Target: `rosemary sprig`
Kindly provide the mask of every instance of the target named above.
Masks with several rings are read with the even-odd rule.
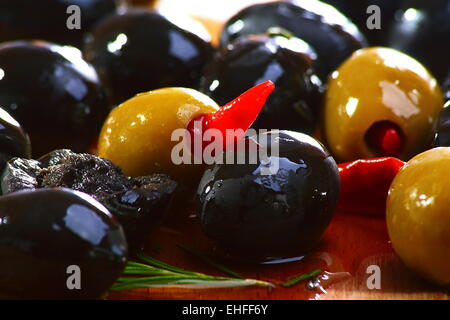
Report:
[[[232,276],[238,278],[243,279],[243,277],[239,274],[228,268],[215,262],[208,257],[203,254],[195,249],[183,244],[178,244],[177,246],[182,249],[191,254],[194,255],[199,258],[206,263],[224,273]]]
[[[303,281],[308,280],[317,276],[323,272],[323,270],[317,269],[308,273],[302,274],[294,277],[281,284],[282,287],[290,287],[294,285]]]
[[[119,291],[140,288],[145,288],[171,285],[192,284],[210,286],[254,286],[273,287],[274,285],[268,282],[252,279],[247,279],[212,276],[179,268],[166,263],[141,253],[136,256],[147,264],[133,261],[129,261],[124,271],[124,275],[130,275],[134,277],[122,277],[117,279],[115,284],[109,289],[113,291]],[[145,275],[145,277],[135,277],[137,275]]]
[[[137,253],[137,257],[152,266],[160,268],[177,273],[188,274],[194,275],[198,275],[199,273],[194,272],[187,270],[182,269],[168,264],[156,259],[146,255],[142,253]]]

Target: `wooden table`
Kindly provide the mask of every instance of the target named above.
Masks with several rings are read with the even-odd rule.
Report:
[[[312,254],[301,261],[272,265],[226,265],[247,278],[255,278],[279,284],[294,276],[319,268],[329,272],[329,280],[322,279],[322,286],[313,290],[307,288],[307,282],[288,288],[277,285],[273,288],[246,287],[234,288],[210,288],[164,287],[108,293],[108,299],[210,299],[214,300],[243,299],[297,300],[302,299],[449,299],[449,292],[425,282],[405,267],[394,252],[390,244],[384,217],[378,217],[336,212],[332,221],[326,231],[320,244]],[[195,210],[191,209],[188,214],[171,211],[172,220],[165,226],[156,231],[146,242],[146,252],[150,255],[177,266],[191,270],[214,275],[223,275],[196,257],[180,249],[177,244],[185,244],[206,253],[211,252],[212,246],[202,234],[198,221],[194,216]],[[366,269],[372,265],[379,266],[381,289],[368,289],[367,282],[372,273]]]

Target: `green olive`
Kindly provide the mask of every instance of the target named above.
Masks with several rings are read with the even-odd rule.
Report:
[[[387,123],[398,129],[403,141],[400,151],[393,155],[406,160],[423,151],[430,145],[439,113],[443,105],[443,98],[439,85],[432,75],[418,62],[412,58],[394,49],[378,47],[359,49],[329,77],[324,110],[322,120],[323,137],[329,149],[339,161],[349,161],[361,158],[366,158],[386,155],[369,143],[367,135],[373,127],[381,123]]]
[[[185,178],[189,179],[202,173],[202,166],[184,165],[175,165],[171,159],[171,151],[177,142],[171,140],[171,136],[174,130],[186,127],[192,119],[202,114],[216,111],[220,108],[214,101],[207,96],[195,90],[186,88],[174,87],[170,88],[163,88],[139,94],[123,103],[111,111],[103,126],[99,139],[98,148],[98,155],[111,161],[120,167],[127,176],[140,176],[155,173],[165,173],[177,179]]]
[[[450,286],[450,198],[449,194],[450,186],[450,180],[446,178],[450,176],[450,147],[443,147],[429,150],[414,157],[403,167],[395,178],[389,191],[386,216],[388,231],[394,249],[406,265],[424,277],[440,285]]]

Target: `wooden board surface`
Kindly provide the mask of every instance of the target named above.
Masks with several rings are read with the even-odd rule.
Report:
[[[241,265],[219,261],[245,277],[264,280],[276,284],[275,288],[257,288],[253,287],[227,288],[162,287],[109,293],[107,299],[210,299],[214,300],[243,299],[297,300],[304,299],[449,299],[449,292],[441,288],[432,285],[422,280],[405,267],[393,251],[389,241],[384,217],[377,217],[337,212],[326,231],[320,244],[313,253],[301,261],[272,265]],[[224,275],[193,256],[178,248],[176,244],[186,244],[205,253],[212,253],[212,246],[203,235],[193,209],[189,214],[170,212],[176,218],[154,233],[147,241],[145,251],[150,255],[177,266],[214,275]],[[317,268],[327,270],[330,280],[322,279],[322,286],[312,290],[307,287],[307,281],[290,288],[284,288],[277,285],[296,275],[310,271]],[[370,290],[366,284],[371,273],[367,273],[367,266],[375,265],[380,268],[381,289]]]

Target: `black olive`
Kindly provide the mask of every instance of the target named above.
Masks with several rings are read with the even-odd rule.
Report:
[[[272,131],[265,134],[269,141],[273,139],[267,150],[269,158],[260,160],[255,164],[217,164],[206,170],[198,187],[199,215],[202,227],[205,233],[215,244],[220,251],[233,258],[240,260],[254,262],[263,262],[280,259],[285,259],[304,255],[315,246],[331,219],[338,199],[340,180],[338,169],[334,160],[321,144],[311,137],[301,133],[286,131]],[[273,150],[276,144],[279,148],[278,157]],[[273,172],[263,172],[270,168],[272,167]],[[246,148],[244,152],[248,152],[251,148]]]
[[[445,102],[444,107],[440,114],[438,122],[437,127],[435,138],[433,146],[438,147],[450,147],[450,72],[449,72],[446,80],[443,85],[443,90]]]
[[[342,0],[321,0],[332,5],[348,17],[349,17],[351,21],[357,25],[359,29],[365,36],[371,46],[385,46],[387,45],[389,30],[396,19],[396,15],[400,13],[404,0],[360,0],[356,1]],[[372,22],[373,11],[367,12],[369,7],[376,4],[380,10],[380,29],[368,29],[367,21]]]
[[[26,0],[16,0],[12,1],[4,0],[0,0],[0,42],[16,40],[29,40],[40,39],[61,44],[67,44],[81,47],[84,34],[89,30],[99,21],[106,16],[115,12],[117,6],[114,0],[47,0],[32,1]],[[69,29],[66,24],[74,11],[67,12],[70,5],[77,5],[80,9],[80,29]]]
[[[177,184],[166,175],[158,174],[142,177],[132,178],[126,177],[118,167],[108,160],[89,154],[77,154],[67,150],[57,150],[37,160],[31,160],[19,158],[11,159],[7,164],[2,176],[1,187],[3,194],[29,189],[64,187],[87,193],[106,206],[122,225],[128,242],[130,252],[135,252],[141,249],[146,236],[163,221]]]
[[[447,102],[448,101],[450,100],[450,68],[445,81],[444,81],[442,86],[443,90],[444,98]]]
[[[111,196],[102,202],[118,220],[124,228],[130,248],[130,252],[134,253],[143,249],[145,239],[154,228],[160,226],[163,221],[173,193],[169,193],[161,192],[157,190],[136,189],[132,189]]]
[[[269,97],[264,107],[253,125],[254,129],[287,129],[312,134],[316,126],[321,105],[322,83],[312,67],[316,57],[315,52],[303,41],[294,37],[289,38],[282,35],[263,36],[261,35],[242,38],[222,49],[207,68],[200,84],[200,90],[215,100],[219,105],[223,105],[232,100],[241,93],[262,82],[268,80],[274,81],[276,89]]]
[[[14,193],[0,198],[0,294],[1,298],[24,299],[98,299],[114,282],[124,269],[127,255],[127,244],[121,227],[112,217],[106,208],[86,194],[66,189],[43,189],[39,190]],[[71,287],[77,283],[69,278],[72,273],[71,266],[78,268],[80,278],[79,289]]]
[[[41,41],[29,42],[22,42],[1,43],[0,48],[0,105],[18,121],[29,135],[31,140],[33,155],[39,156],[57,148],[70,148],[78,152],[85,151],[93,142],[98,135],[104,120],[110,110],[104,90],[100,84],[95,70],[81,58],[80,51],[72,47],[63,47]]]
[[[164,87],[196,87],[206,63],[212,55],[212,46],[206,41],[188,30],[178,26],[176,18],[171,20],[157,12],[137,9],[112,16],[101,23],[93,32],[86,45],[84,52],[85,58],[94,65],[107,89],[110,99],[114,105],[122,102],[138,93]]]
[[[323,80],[356,50],[366,46],[366,40],[354,24],[331,6],[319,1],[298,2],[292,1],[276,1],[249,6],[235,15],[225,24],[220,41],[222,47],[241,37],[253,34],[263,34],[273,27],[279,27],[289,31],[311,45],[317,53],[320,61],[318,72]]]
[[[142,249],[146,236],[155,228],[161,225],[171,204],[177,184],[168,176],[164,174],[154,174],[150,176],[143,176],[129,179],[133,186],[127,190],[113,194],[105,198],[102,202],[119,221],[125,230],[131,253]]]
[[[447,70],[450,70],[450,43],[449,39],[450,31],[450,2],[447,0],[435,0],[431,1],[419,0],[412,3],[407,3],[411,6],[404,9],[403,13],[393,26],[389,34],[388,46],[392,47],[406,53],[415,58],[425,65],[434,75],[437,79],[441,81],[445,78]]]
[[[27,158],[31,157],[31,146],[30,141],[28,136],[17,121],[7,113],[4,109],[0,108],[0,170],[3,169],[7,161],[14,157],[20,157]]]

